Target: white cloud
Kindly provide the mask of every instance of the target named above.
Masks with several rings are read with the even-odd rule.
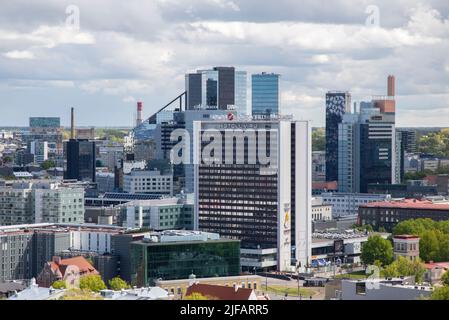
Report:
[[[24,50],[23,51],[17,50],[12,50],[14,51],[10,51],[3,54],[6,58],[13,59],[34,59],[35,57],[34,53],[30,51]]]

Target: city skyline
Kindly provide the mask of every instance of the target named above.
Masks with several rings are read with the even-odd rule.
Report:
[[[383,1],[337,1],[333,7],[323,8],[314,1],[305,1],[299,6],[293,1],[286,0],[260,8],[257,1],[216,1],[194,0],[181,4],[161,0],[143,4],[133,0],[124,4],[98,1],[94,4],[83,0],[69,2],[47,0],[34,5],[17,1],[4,4],[0,16],[0,110],[5,111],[0,119],[0,126],[26,126],[29,118],[22,115],[61,117],[61,124],[68,127],[70,106],[78,109],[78,126],[132,126],[135,121],[135,104],[140,99],[144,104],[145,119],[183,91],[186,73],[212,66],[231,66],[252,74],[264,72],[277,73],[282,76],[282,114],[294,114],[296,120],[312,120],[313,127],[323,127],[325,122],[325,93],[331,90],[350,91],[354,101],[369,100],[371,96],[386,93],[385,78],[389,73],[396,76],[397,125],[402,127],[421,126],[445,126],[448,115],[449,61],[446,53],[449,47],[449,10],[443,1],[410,1],[406,4]],[[76,25],[79,8],[79,31]],[[108,9],[107,16],[101,13],[104,8]]]

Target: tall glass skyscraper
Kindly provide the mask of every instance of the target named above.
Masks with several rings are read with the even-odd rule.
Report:
[[[343,92],[336,91],[326,93],[326,181],[337,181],[339,176],[338,169],[338,131],[339,125],[342,121],[344,114],[351,112],[351,96],[349,92]]]
[[[245,71],[236,71],[235,74],[235,108],[237,111],[238,115],[246,115],[248,114],[247,105],[247,72]]]
[[[279,114],[280,104],[280,75],[272,73],[263,73],[259,74],[252,74],[252,115],[260,115]]]

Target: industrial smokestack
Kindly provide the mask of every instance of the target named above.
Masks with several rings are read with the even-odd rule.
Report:
[[[75,139],[75,124],[74,113],[74,109],[72,106],[71,111],[71,139]]]
[[[395,76],[391,75],[389,75],[388,78],[388,96],[390,97],[394,97],[395,95]]]
[[[136,126],[138,126],[143,122],[142,115],[143,105],[141,101],[140,101],[138,102],[137,103],[137,113]]]

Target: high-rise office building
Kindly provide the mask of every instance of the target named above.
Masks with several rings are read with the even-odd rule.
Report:
[[[79,181],[90,181],[95,182],[96,170],[96,153],[95,142],[86,140],[78,139],[71,139],[65,144],[66,148],[65,153],[66,154],[67,164],[64,174],[64,179],[75,179]]]
[[[203,231],[216,232],[225,238],[241,240],[242,267],[249,269],[258,269],[291,270],[292,250],[295,256],[297,266],[302,268],[310,263],[311,247],[311,151],[310,124],[306,121],[283,120],[245,121],[199,121],[194,123],[194,150],[195,178],[196,213],[195,228]],[[211,152],[209,144],[212,136],[216,148]],[[264,159],[269,153],[271,161]],[[269,152],[264,148],[268,146]]]
[[[245,71],[236,71],[235,74],[235,109],[239,115],[248,115],[247,96],[247,72]]]
[[[408,153],[415,153],[417,152],[416,139],[416,131],[412,130],[400,129],[397,131],[401,134],[403,147],[405,152]]]
[[[38,164],[40,164],[45,161],[48,160],[48,156],[49,150],[47,141],[43,141],[35,140],[30,143],[30,154],[34,155],[34,161]]]
[[[48,159],[54,161],[59,166],[63,166],[63,129],[60,124],[60,118],[56,117],[31,117],[29,120],[29,125],[30,127],[29,132],[24,133],[23,138],[23,142],[27,144],[28,151],[32,148],[31,143],[35,141],[43,142],[47,142],[48,155]]]
[[[222,110],[227,110],[234,107],[240,113],[247,114],[247,75],[246,71],[236,71],[234,67],[214,67],[213,69],[203,70],[199,70],[195,73],[188,73],[185,77],[185,88],[187,95],[186,110],[201,109],[209,109],[214,108]]]
[[[71,120],[71,139],[65,143],[66,169],[64,173],[64,179],[74,179],[80,181],[88,181],[95,182],[96,174],[96,151],[95,142],[82,139],[75,139],[74,109],[72,107]]]
[[[349,92],[340,92],[336,91],[326,93],[326,181],[335,181],[339,178],[338,165],[338,147],[338,126],[342,121],[344,113],[349,113],[351,110],[351,96]]]
[[[268,73],[264,73],[258,74],[252,74],[252,115],[262,115],[279,114],[280,110],[280,74]]]
[[[187,94],[186,109],[191,110],[198,106],[201,106],[202,102],[202,73],[190,73],[185,75],[185,87]]]
[[[360,113],[348,114],[344,115],[342,122],[339,126],[338,147],[338,188],[339,192],[364,193],[368,192],[368,185],[373,183],[386,184],[392,184],[399,183],[401,179],[401,171],[400,164],[402,160],[400,147],[395,128],[395,117],[394,113],[383,113],[374,101],[370,103],[362,103],[360,109]]]

